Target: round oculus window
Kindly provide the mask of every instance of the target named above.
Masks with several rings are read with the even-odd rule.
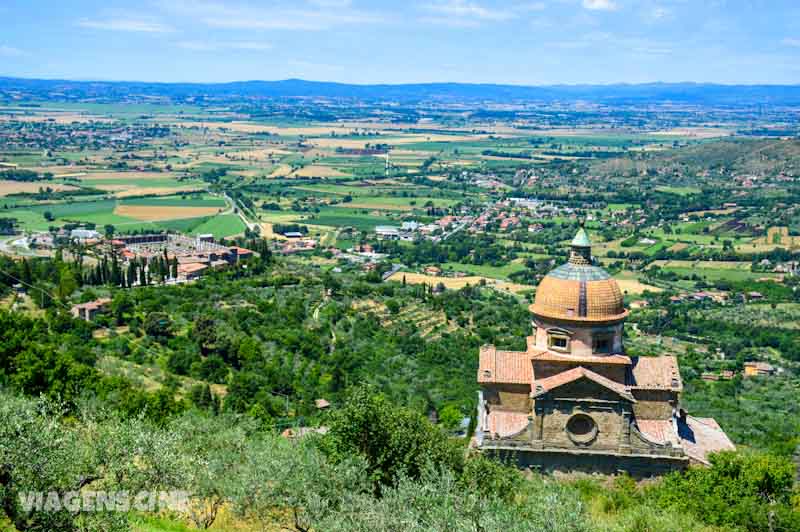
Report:
[[[585,414],[576,414],[567,421],[566,428],[567,433],[572,441],[579,444],[587,444],[594,440],[598,432],[598,427],[594,420],[589,416]]]

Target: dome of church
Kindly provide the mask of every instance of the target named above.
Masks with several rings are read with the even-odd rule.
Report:
[[[591,245],[587,232],[581,227],[571,244],[572,250],[568,262],[556,268],[543,278],[537,289],[534,303],[530,308],[531,312],[544,319],[549,318],[559,320],[606,323],[619,321],[627,317],[628,313],[623,304],[623,297],[617,282],[602,268],[593,264],[591,258]]]

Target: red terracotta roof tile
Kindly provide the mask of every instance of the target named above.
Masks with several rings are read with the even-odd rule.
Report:
[[[486,426],[490,435],[496,435],[500,437],[507,437],[520,432],[528,426],[529,422],[529,414],[525,412],[516,412],[497,410],[493,410],[487,414],[487,422]]]
[[[478,383],[530,384],[532,380],[532,366],[528,352],[506,351],[500,351],[490,344],[480,348],[478,375]]]
[[[662,420],[643,420],[637,419],[636,423],[640,432],[654,443],[665,444],[669,442],[679,445],[679,440],[674,427],[672,419]]]
[[[202,263],[189,263],[185,264],[178,264],[178,271],[181,273],[193,273],[205,270],[208,266]]]
[[[631,364],[631,358],[625,355],[581,355],[563,354],[545,350],[534,350],[530,353],[533,359],[552,362],[576,363],[593,364],[614,364],[627,365]]]
[[[586,378],[602,386],[611,390],[632,402],[636,402],[626,387],[581,366],[563,372],[534,382],[534,392],[535,396],[539,396],[563,385],[577,380],[582,378]]]
[[[714,419],[706,418],[695,418],[691,416],[686,416],[686,422],[678,421],[678,434],[682,445],[690,459],[709,466],[708,453],[729,450],[736,450],[735,446],[721,429]]]
[[[658,357],[635,357],[632,361],[631,372],[630,376],[631,380],[630,384],[632,389],[664,389],[668,390],[681,391],[683,387],[676,358],[673,356],[660,356]]]

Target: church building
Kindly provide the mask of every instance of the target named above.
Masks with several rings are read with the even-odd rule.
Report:
[[[734,449],[733,445],[714,419],[691,417],[681,405],[682,382],[676,358],[671,356],[633,357],[626,355],[623,340],[623,326],[628,315],[618,283],[592,260],[590,239],[584,229],[580,229],[572,242],[569,260],[549,273],[539,284],[531,310],[533,317],[533,334],[528,337],[526,351],[502,351],[489,344],[480,349],[477,380],[480,386],[475,446],[481,451],[514,460],[521,466],[547,471],[627,472],[635,476],[651,476],[685,468],[692,464],[707,464],[709,452]]]

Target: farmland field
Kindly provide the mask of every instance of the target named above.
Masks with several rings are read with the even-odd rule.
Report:
[[[431,286],[435,286],[441,283],[447,288],[454,289],[458,289],[468,285],[473,286],[477,286],[483,281],[486,285],[501,291],[516,293],[533,289],[532,286],[524,285],[502,281],[487,277],[479,276],[466,276],[457,278],[432,276],[418,273],[400,271],[393,274],[386,280],[401,282],[405,279],[405,282],[411,284],[423,284]]]
[[[243,232],[245,228],[244,224],[238,216],[233,214],[215,216],[209,218],[201,224],[188,231],[191,234],[200,234],[209,233],[218,238],[232,236]]]
[[[69,191],[77,190],[76,186],[59,183],[24,182],[12,181],[0,181],[0,197],[16,194],[25,193],[35,193],[44,188],[49,188],[56,192]]]
[[[216,214],[220,208],[211,207],[174,206],[132,205],[123,204],[117,206],[113,212],[116,215],[146,221],[158,221],[209,216]]]

